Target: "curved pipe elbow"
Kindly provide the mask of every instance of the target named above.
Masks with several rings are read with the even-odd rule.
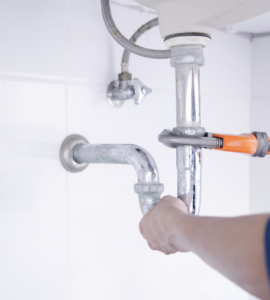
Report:
[[[135,145],[120,145],[104,144],[99,145],[85,144],[87,145],[79,144],[74,149],[74,158],[76,162],[80,164],[89,163],[116,164],[127,164],[133,166],[137,174],[138,182],[135,186],[134,189],[138,195],[142,213],[144,214],[154,207],[159,201],[164,188],[163,184],[159,184],[159,174],[157,166],[153,158],[146,150],[139,146]]]
[[[123,145],[126,149],[125,156],[127,163],[133,166],[137,174],[138,182],[139,183],[152,183],[154,182],[159,183],[159,174],[158,169],[156,163],[153,158],[146,150],[139,146],[135,145]]]

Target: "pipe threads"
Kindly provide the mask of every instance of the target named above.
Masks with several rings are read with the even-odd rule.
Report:
[[[198,45],[194,46],[190,45],[191,46],[177,46],[172,48],[171,51],[171,57],[173,57],[181,55],[202,55],[203,57],[203,47]]]

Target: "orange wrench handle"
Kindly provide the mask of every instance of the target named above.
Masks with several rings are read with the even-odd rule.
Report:
[[[233,152],[242,153],[250,155],[252,155],[256,152],[258,144],[257,138],[252,134],[228,135],[230,134],[213,134],[213,137],[220,138],[224,139],[223,140],[223,147],[221,148],[211,148],[213,149],[222,151]],[[267,155],[270,155],[270,151],[268,151]],[[270,137],[269,140],[270,142]]]

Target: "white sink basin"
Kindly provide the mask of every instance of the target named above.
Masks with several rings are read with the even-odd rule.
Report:
[[[160,33],[163,38],[176,34],[185,33],[203,33],[209,35],[211,35],[214,30],[243,21],[261,14],[270,11],[270,0],[134,0],[141,4],[156,10],[158,14],[160,26]]]

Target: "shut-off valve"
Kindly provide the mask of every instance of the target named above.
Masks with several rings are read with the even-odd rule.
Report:
[[[126,100],[134,100],[135,105],[139,105],[142,101],[148,94],[152,92],[152,90],[144,85],[139,79],[135,78],[132,80],[127,80],[119,79],[121,80],[116,80],[110,83],[107,90],[107,99],[110,105],[114,107],[120,107],[124,104]],[[119,74],[119,78],[121,74]]]

